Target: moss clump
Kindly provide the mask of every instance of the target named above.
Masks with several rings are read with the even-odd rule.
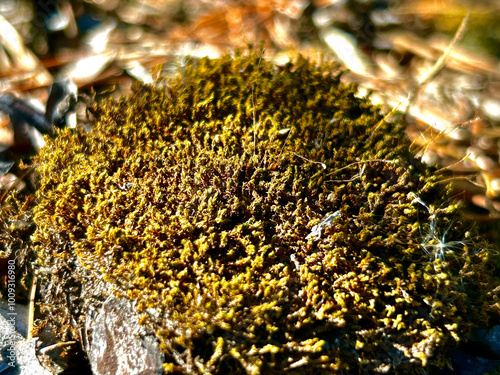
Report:
[[[331,64],[315,65],[304,58],[280,68],[253,54],[194,62],[162,85],[136,87],[131,97],[92,105],[95,128],[89,134],[64,130],[43,149],[38,161],[41,183],[35,215],[37,230],[35,234],[40,262],[47,269],[63,261],[68,276],[82,268],[114,285],[136,303],[143,322],[155,328],[167,358],[165,371],[192,373],[320,373],[399,370],[418,373],[442,364],[447,347],[465,335],[473,323],[484,323],[494,300],[490,291],[495,285],[486,266],[491,254],[465,235],[455,207],[442,198],[447,194],[433,186],[434,176],[411,157],[402,127],[388,123],[377,125],[382,117],[367,99],[355,98],[356,88],[340,83],[340,75]],[[445,241],[461,241],[461,245],[453,249],[438,245],[441,234],[426,236],[426,231],[442,228],[447,231]],[[322,231],[320,237],[309,236],[313,227],[335,211],[341,211]],[[427,209],[416,201],[416,196],[428,205]]]

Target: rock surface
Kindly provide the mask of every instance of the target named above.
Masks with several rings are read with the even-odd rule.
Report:
[[[163,355],[154,335],[147,332],[145,328],[138,323],[138,318],[129,301],[110,296],[104,303],[94,319],[91,318],[92,314],[87,316],[87,333],[90,338],[90,344],[88,350],[88,355],[92,370],[95,375],[125,375],[132,374],[143,375],[162,374]]]
[[[477,345],[483,349],[488,355],[490,357],[500,360],[500,325],[497,325],[488,330],[481,329],[474,332],[471,338],[471,343]]]
[[[40,364],[36,356],[35,351],[36,339],[25,340],[24,336],[26,333],[26,306],[17,304],[14,305],[14,310],[10,312],[6,303],[2,302],[0,306],[0,375],[51,375]]]
[[[469,354],[461,350],[453,350],[450,354],[450,359],[453,369],[443,371],[441,375],[485,375],[489,373],[494,373],[495,370],[499,371],[500,365],[500,360],[487,359]]]

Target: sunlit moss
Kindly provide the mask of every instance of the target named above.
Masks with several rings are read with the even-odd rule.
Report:
[[[465,336],[472,325],[484,323],[493,311],[495,282],[486,266],[492,256],[478,240],[465,239],[456,206],[446,200],[447,192],[432,185],[435,177],[410,155],[403,127],[390,123],[378,124],[382,117],[367,99],[356,98],[356,87],[343,85],[334,65],[316,65],[303,59],[279,68],[253,54],[193,62],[171,79],[153,86],[136,86],[131,97],[92,104],[93,130],[89,133],[61,129],[56,140],[50,140],[38,159],[41,182],[35,214],[37,247],[41,266],[49,269],[60,260],[81,277],[101,277],[137,303],[142,323],[154,327],[166,355],[165,372],[274,374],[284,372],[306,374],[395,370],[416,373],[444,365],[446,349]],[[422,246],[432,215],[414,200],[417,196],[430,207],[441,226],[448,228],[447,241],[463,241],[463,247],[445,253],[444,259],[430,258]],[[308,237],[313,227],[335,211],[341,212],[322,232],[320,238]]]

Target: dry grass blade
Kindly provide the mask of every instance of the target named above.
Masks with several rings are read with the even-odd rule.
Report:
[[[33,276],[33,278],[30,290],[29,301],[28,319],[27,326],[27,338],[28,340],[32,338],[32,332],[34,325],[34,320],[35,302],[35,298],[37,286],[37,276]]]
[[[467,27],[470,18],[470,14],[467,14],[463,20],[453,39],[446,49],[442,55],[436,62],[424,78],[420,80],[410,96],[409,107],[413,104],[417,97],[420,91],[424,89],[432,80],[434,80],[439,73],[445,66],[447,62],[449,56],[451,52],[457,43],[463,36]]]
[[[22,39],[14,27],[4,18],[0,14],[0,44],[7,51],[12,63],[14,70],[12,73],[20,75],[21,79],[31,78],[31,85],[36,87],[49,85],[48,84],[53,81],[51,76],[42,65],[35,55],[25,47]],[[13,78],[8,76],[1,83],[4,87],[2,91],[11,90],[9,82]]]
[[[39,351],[42,355],[47,353],[55,349],[60,348],[66,346],[77,344],[77,342],[75,341],[67,341],[63,342],[60,342],[43,348]]]

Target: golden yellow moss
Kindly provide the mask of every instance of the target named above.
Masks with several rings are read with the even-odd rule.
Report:
[[[77,274],[80,265],[122,289],[128,298],[137,300],[142,322],[155,328],[167,358],[166,372],[277,374],[282,372],[306,374],[396,370],[414,373],[441,365],[448,346],[465,335],[472,324],[486,322],[495,283],[487,266],[491,254],[465,235],[455,207],[445,199],[447,193],[434,187],[432,173],[411,157],[402,127],[388,122],[375,128],[382,116],[366,99],[356,98],[356,87],[343,85],[334,65],[316,65],[303,58],[280,68],[254,54],[193,62],[164,84],[136,86],[131,97],[96,103],[89,109],[94,119],[94,129],[88,134],[65,129],[43,149],[38,160],[41,183],[35,215],[37,227],[35,235],[40,263],[47,270],[61,260]],[[421,244],[433,215],[446,233],[445,241],[461,241],[461,246],[441,249],[443,256],[429,257]],[[309,236],[313,227],[335,211],[341,213],[320,231],[321,237]],[[433,249],[438,234],[427,238],[426,249]],[[414,200],[416,196],[428,205],[428,210]],[[158,318],[151,313],[152,309],[162,312]]]

